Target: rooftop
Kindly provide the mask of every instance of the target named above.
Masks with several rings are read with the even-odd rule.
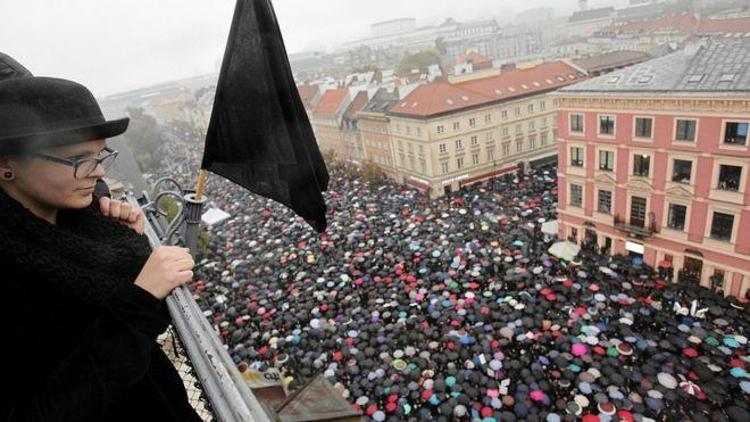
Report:
[[[385,88],[380,88],[373,96],[371,100],[362,109],[363,112],[378,113],[384,113],[387,111],[399,101],[398,92],[395,90],[390,92]]]
[[[348,95],[348,88],[339,88],[325,91],[320,101],[313,112],[319,114],[334,114],[339,111],[344,101]]]
[[[690,44],[682,50],[564,88],[559,91],[563,92],[660,92],[669,91],[698,92],[750,92],[750,37],[716,37],[700,39],[696,44]]]
[[[624,50],[622,51],[616,51],[593,56],[591,57],[573,60],[573,63],[577,66],[584,69],[588,72],[594,72],[603,69],[627,65],[646,60],[650,58],[650,54],[639,51],[634,51]]]
[[[560,61],[556,61],[525,69],[515,69],[502,71],[499,75],[457,83],[443,82],[432,83],[420,86],[400,102],[390,109],[391,114],[424,118],[458,111],[464,109],[508,100],[556,89],[586,79],[586,75],[567,63]]]

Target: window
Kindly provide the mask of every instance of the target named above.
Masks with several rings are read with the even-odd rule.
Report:
[[[747,140],[748,128],[748,123],[730,122],[726,122],[725,125],[724,143],[731,145],[746,145]]]
[[[495,148],[493,147],[489,148],[487,148],[487,153],[488,161],[490,161],[494,160],[494,156]],[[505,146],[504,148],[504,154],[505,152]]]
[[[650,168],[650,156],[646,155],[636,154],[634,157],[633,174],[634,176],[648,177]]]
[[[403,149],[403,142],[400,138],[398,141],[398,147],[399,149]]]
[[[732,232],[734,215],[717,212],[714,212],[712,222],[710,237],[717,240],[726,241],[730,241]]]
[[[574,167],[583,167],[584,163],[583,153],[583,148],[579,147],[570,147],[571,158],[570,165]]]
[[[400,163],[401,167],[405,167],[405,156],[402,152],[400,155],[399,153]]]
[[[456,149],[461,149],[463,148],[462,141],[463,140],[459,139],[455,141],[455,145]]]
[[[584,131],[584,126],[583,115],[579,114],[571,114],[570,117],[570,131],[572,132],[583,133]]]
[[[696,120],[687,120],[679,119],[676,123],[676,130],[675,139],[679,141],[690,142],[695,142]]]
[[[740,186],[742,167],[738,166],[730,165],[721,165],[719,172],[719,178],[717,188],[721,190],[732,191],[738,191]]]
[[[438,134],[440,134],[444,133],[444,126],[442,125],[438,125],[436,130]]]
[[[419,146],[418,144],[418,148],[419,154],[424,154],[424,146],[420,144]]]
[[[519,140],[516,141],[516,151],[519,153],[523,151],[523,141],[519,139]]]
[[[516,107],[514,110],[514,113],[516,117],[520,116],[521,115],[521,111],[520,107]]]
[[[413,153],[413,144],[410,142],[408,142],[407,145],[408,152],[411,154]]]
[[[460,128],[460,122],[454,122],[453,125],[453,130],[459,130]]]
[[[636,118],[635,125],[635,136],[642,138],[651,138],[652,134],[652,130],[653,118]]]
[[[599,121],[599,134],[606,135],[614,135],[615,129],[615,122],[613,116],[600,116]]]
[[[396,127],[396,132],[399,132],[400,134],[401,128],[400,124],[397,124]]]
[[[449,163],[446,161],[442,161],[441,164],[441,169],[443,174],[447,174],[449,171]]]
[[[599,153],[599,169],[605,171],[613,171],[614,165],[614,152],[610,151],[600,150]]]
[[[611,213],[612,195],[611,191],[605,190],[598,190],[598,198],[597,211],[601,213],[609,214]]]
[[[494,133],[492,132],[487,132],[486,135],[486,141],[493,141],[494,139]]]
[[[546,108],[546,102],[542,100],[541,102],[540,100],[539,107],[540,105],[540,110],[545,110]]]
[[[479,154],[477,153],[473,153],[472,156],[472,163],[473,165],[477,165],[479,162]]]
[[[418,137],[421,137],[421,128],[419,127],[414,128],[416,129],[416,133]]]
[[[667,224],[668,228],[680,231],[684,231],[685,225],[687,206],[676,204],[669,204]]]
[[[502,119],[505,120],[509,117],[508,116],[507,110],[502,110],[501,115]]]
[[[508,137],[509,135],[509,129],[506,127],[505,126],[502,130],[502,136],[504,137]]]
[[[476,119],[474,118],[470,118],[469,121],[469,126],[472,128],[476,127]]]
[[[414,170],[415,168],[415,158],[413,157],[409,157],[410,165],[409,169]]]
[[[547,117],[543,117],[542,119],[541,126],[542,128],[546,128],[547,126]]]
[[[485,123],[488,124],[492,122],[492,115],[490,114],[485,114],[484,119]]]
[[[427,160],[423,159],[418,160],[420,161],[421,173],[426,173],[426,161]]]
[[[509,143],[504,143],[502,147],[502,152],[503,156],[507,156],[510,155],[510,143],[508,142]]]
[[[530,130],[534,130],[535,128],[535,123],[534,121],[530,121],[528,124],[529,131]]]
[[[409,135],[411,134],[411,128],[410,126],[406,126],[405,128],[406,130],[406,134]]]
[[[533,113],[534,109],[534,108],[533,104],[528,104],[528,111],[529,113]]]
[[[536,148],[536,137],[537,136],[533,135],[529,137],[529,149],[532,150]]]
[[[459,169],[463,168],[464,161],[463,157],[460,157],[456,159],[457,167],[457,169]]]
[[[520,124],[516,124],[515,129],[515,133],[517,134],[521,134],[522,132],[522,125]]]
[[[471,136],[470,140],[471,144],[471,146],[477,146],[478,144],[478,137],[476,136]]]
[[[582,207],[582,185],[572,184],[570,185],[571,191],[570,204],[571,206]]]
[[[447,152],[447,148],[445,143],[441,143],[440,145],[439,143],[439,152],[441,153],[445,153]]]
[[[686,160],[675,159],[673,162],[672,182],[674,182],[686,184],[690,183],[692,167],[692,161]]]
[[[546,132],[545,132],[541,134],[540,141],[541,145],[544,146],[547,144],[548,137],[548,133]]]

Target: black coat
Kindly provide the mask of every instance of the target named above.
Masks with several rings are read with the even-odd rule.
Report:
[[[137,262],[139,266],[131,271],[116,269],[98,285],[87,286],[93,278],[68,257],[69,267],[61,264],[59,257],[36,252],[58,242],[62,256],[68,254],[63,245],[69,239],[68,249],[85,249],[79,237],[66,238],[65,229],[48,233],[45,221],[38,219],[27,225],[34,217],[18,208],[16,202],[9,206],[10,197],[0,192],[0,261],[2,265],[0,299],[0,333],[3,337],[1,356],[4,392],[0,397],[0,421],[190,421],[201,420],[189,404],[182,380],[155,340],[171,321],[165,303],[133,283],[148,250]],[[92,262],[112,260],[110,265],[133,258],[123,245],[128,244],[137,250],[148,247],[147,239],[124,226],[96,217],[99,205],[93,202],[91,208],[76,214],[81,220],[68,219],[67,228],[73,230],[84,226],[93,227],[86,236],[125,241],[90,258]],[[59,225],[64,228],[62,217],[58,217]],[[81,293],[95,291],[93,296]],[[126,281],[111,282],[114,278]],[[48,242],[48,238],[59,238]]]

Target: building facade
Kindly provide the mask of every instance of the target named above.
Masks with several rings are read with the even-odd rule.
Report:
[[[399,101],[399,95],[397,90],[389,91],[382,87],[358,114],[359,118],[359,128],[365,157],[379,166],[390,179],[399,180],[394,164],[390,126],[390,120],[386,112]]]
[[[324,153],[332,152],[338,157],[343,157],[347,155],[347,150],[345,137],[342,129],[344,113],[351,102],[350,96],[347,88],[338,88],[325,91],[312,114],[312,124],[320,150]]]
[[[561,89],[557,94],[559,101],[558,125],[559,179],[558,217],[561,237],[580,242],[595,242],[605,251],[642,258],[648,265],[673,267],[674,281],[700,284],[728,295],[743,296],[750,285],[750,142],[747,131],[750,124],[750,68],[735,65],[750,62],[750,39],[718,38],[700,45]]]
[[[530,68],[506,70],[495,76],[455,83],[441,82],[421,86],[391,108],[389,112],[395,167],[400,181],[427,192],[434,197],[457,190],[462,186],[479,182],[547,161],[554,161],[557,153],[554,141],[556,137],[556,100],[549,95],[559,88],[586,79],[586,75],[566,62],[552,62]]]

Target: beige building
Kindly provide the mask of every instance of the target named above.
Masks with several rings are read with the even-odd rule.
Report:
[[[343,157],[347,156],[347,152],[345,135],[342,129],[344,114],[351,101],[351,99],[347,88],[340,88],[325,91],[312,114],[312,124],[321,153],[326,153],[333,151],[337,157]]]
[[[576,83],[588,78],[581,70],[563,61],[558,61],[524,69],[503,70],[499,75],[455,83],[441,82],[421,86],[391,108],[389,112],[395,170],[400,181],[427,192],[434,197],[457,190],[464,186],[556,159],[556,101],[550,95],[561,87]]]
[[[388,177],[394,180],[399,180],[394,164],[390,126],[390,118],[385,113],[399,101],[398,91],[391,91],[381,88],[358,114],[359,118],[359,127],[365,159],[372,161],[380,167]]]

